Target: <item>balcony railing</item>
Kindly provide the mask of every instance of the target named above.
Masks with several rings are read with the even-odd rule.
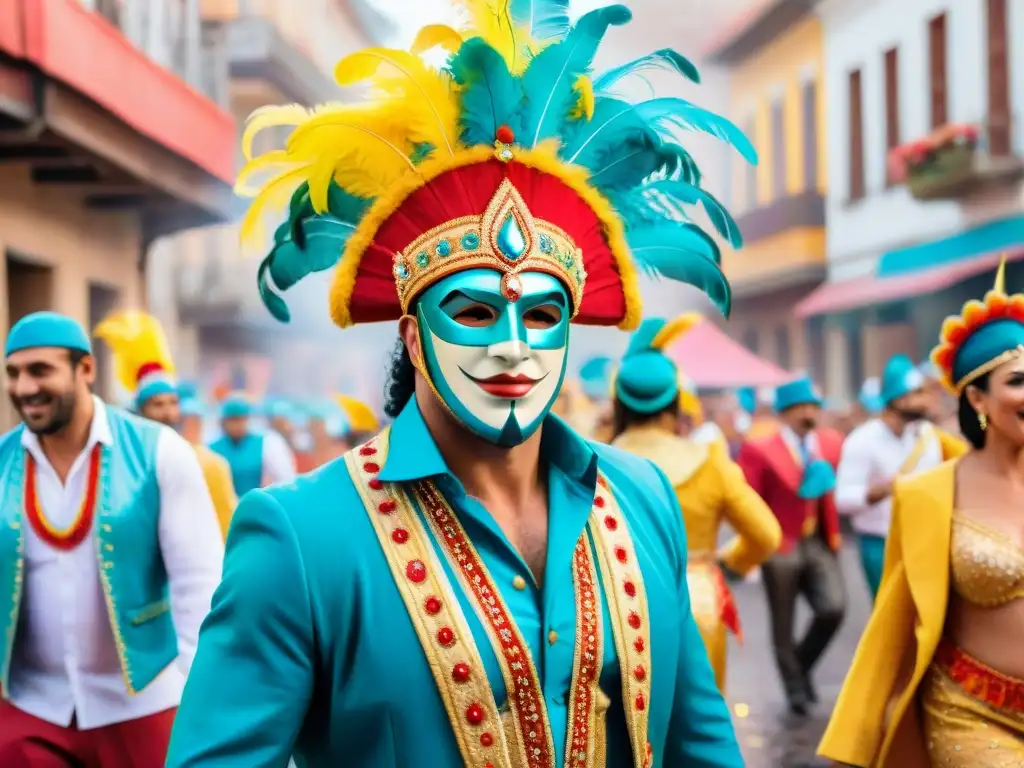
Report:
[[[174,73],[194,88],[222,106],[227,105],[229,80],[225,44],[220,30],[206,28],[201,22],[199,0],[78,0],[81,4],[99,14],[116,26],[132,44],[149,58]]]

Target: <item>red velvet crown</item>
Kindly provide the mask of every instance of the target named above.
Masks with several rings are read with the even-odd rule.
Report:
[[[565,233],[582,255],[586,286],[574,321],[585,324],[615,325],[627,318],[629,288],[623,282],[622,258],[628,259],[618,219],[604,198],[588,186],[582,173],[579,179],[553,174],[534,166],[543,164],[535,159],[507,161],[488,159],[445,170],[408,193],[394,210],[372,208],[366,218],[380,221],[364,248],[350,242],[343,263],[353,257],[359,260],[351,287],[346,290],[347,296],[334,295],[334,302],[346,306],[351,322],[360,323],[393,320],[403,315],[396,286],[396,257],[432,230],[450,225],[463,217],[482,217],[503,181],[509,179],[533,218],[542,226],[550,225]],[[341,283],[335,282],[336,295]],[[612,247],[619,241],[621,248]]]

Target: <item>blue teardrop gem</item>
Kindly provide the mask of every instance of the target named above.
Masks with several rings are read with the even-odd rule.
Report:
[[[515,261],[525,253],[526,247],[525,237],[514,215],[510,213],[500,228],[496,241],[497,246],[503,256],[510,261]]]

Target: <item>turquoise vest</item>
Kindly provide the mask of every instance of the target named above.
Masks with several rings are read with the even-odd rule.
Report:
[[[96,510],[95,537],[100,576],[125,683],[130,695],[143,689],[178,656],[177,638],[170,610],[168,579],[160,549],[158,532],[160,500],[156,471],[156,448],[161,427],[108,406],[107,413],[114,444],[102,448],[99,497]],[[9,671],[22,593],[24,566],[24,519],[23,495],[26,451],[21,444],[23,424],[0,437],[0,621],[5,623],[0,639],[1,686],[5,697],[9,692]]]
[[[211,444],[210,448],[228,461],[231,471],[236,494],[240,497],[248,491],[262,487],[263,478],[263,435],[249,433],[240,441],[236,442],[224,435]]]

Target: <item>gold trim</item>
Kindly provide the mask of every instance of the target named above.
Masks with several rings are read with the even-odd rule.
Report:
[[[648,768],[652,765],[648,740],[650,697],[650,685],[652,680],[648,605],[638,558],[624,517],[603,476],[599,482],[591,524],[596,544],[597,557],[612,622],[613,635],[619,661],[623,690],[623,703],[634,759],[634,768]]]
[[[426,231],[393,257],[393,274],[402,311],[407,314],[410,303],[427,287],[450,274],[472,268],[493,269],[503,274],[503,286],[512,278],[526,271],[545,272],[559,279],[569,287],[573,302],[573,316],[578,312],[584,292],[586,273],[581,252],[567,233],[557,226],[534,218],[520,194],[508,179],[503,179],[483,214],[460,217]],[[499,235],[504,224],[510,216],[516,224],[525,240],[522,254],[514,258],[503,256],[499,244]]]
[[[470,768],[513,768],[502,728],[500,715],[478,650],[456,594],[444,572],[423,523],[400,484],[378,483],[379,489],[370,485],[387,455],[389,432],[388,428],[379,436],[346,454],[345,463],[373,527],[428,662],[465,764]],[[423,566],[424,578],[415,582],[409,575],[410,565],[417,562]],[[456,681],[454,670],[459,664],[468,665],[468,678]],[[476,723],[468,721],[467,712],[474,706],[479,707],[482,719]],[[453,634],[450,644],[443,643],[439,637],[444,629]],[[439,601],[438,610],[432,614],[427,604],[432,598]]]
[[[573,577],[576,600],[576,627],[574,661],[570,685],[569,716],[567,726],[565,765],[586,768],[605,768],[607,739],[604,719],[608,700],[599,687],[600,674],[603,667],[603,626],[601,605],[597,590],[598,574],[586,532],[576,544],[573,560]]]
[[[0,696],[8,699],[10,695],[9,675],[23,591],[23,586],[25,562],[25,534],[22,519],[24,512],[24,475],[17,485],[17,497],[14,501],[15,517],[9,523],[10,528],[17,532],[17,537],[15,573],[12,597],[12,606],[8,621],[6,644],[6,654],[2,662],[2,674],[0,674]],[[20,452],[20,458],[23,476],[26,466],[24,452]]]
[[[1003,364],[1010,361],[1024,356],[1024,345],[1018,345],[1017,347],[1006,351],[969,372],[956,383],[955,388],[956,394],[960,395],[973,381],[994,370]]]

